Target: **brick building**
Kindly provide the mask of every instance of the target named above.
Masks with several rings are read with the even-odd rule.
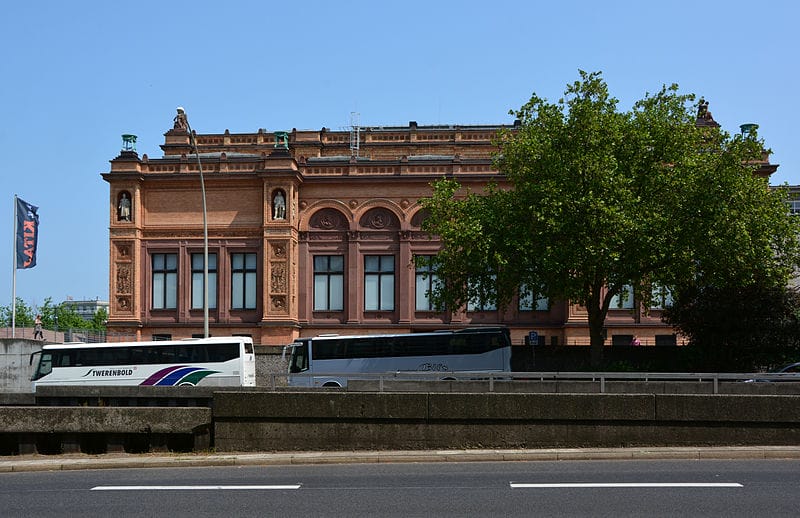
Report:
[[[296,337],[329,333],[411,332],[481,324],[507,324],[515,343],[522,343],[532,330],[547,344],[589,344],[585,309],[571,303],[522,297],[505,310],[470,306],[454,314],[434,311],[424,293],[432,279],[414,267],[413,256],[435,254],[439,244],[419,228],[424,217],[418,199],[430,195],[430,182],[447,176],[478,192],[490,180],[503,181],[492,167],[493,138],[500,126],[436,126],[366,127],[351,131],[311,130],[196,135],[198,156],[193,151],[188,130],[176,117],[175,127],[166,133],[160,159],[137,154],[134,135],[123,136],[124,148],[103,177],[109,184],[110,246],[109,331],[131,333],[141,339],[203,336],[203,219],[198,154],[206,189],[209,254],[209,317],[211,335],[245,334],[262,344],[283,345]],[[658,308],[643,313],[632,298],[623,299],[608,313],[608,343],[627,343],[637,334],[644,344],[674,344],[673,330],[661,323]]]

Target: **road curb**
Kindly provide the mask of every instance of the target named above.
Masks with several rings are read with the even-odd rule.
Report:
[[[374,463],[454,462],[559,461],[594,460],[738,460],[757,459],[800,459],[800,446],[769,446],[761,447],[744,446],[736,447],[600,448],[572,449],[456,450],[406,451],[350,451],[207,454],[122,454],[88,455],[82,454],[53,456],[33,455],[0,457],[0,473],[44,471],[63,471],[97,469],[199,467],[294,465]]]

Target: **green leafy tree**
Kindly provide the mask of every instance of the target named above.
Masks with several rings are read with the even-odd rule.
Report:
[[[34,309],[25,303],[21,298],[16,298],[16,306],[15,323],[17,327],[32,327],[33,325],[35,316]],[[12,307],[10,304],[0,307],[0,319],[2,322],[4,327],[10,327],[12,323]]]
[[[96,331],[102,331],[106,330],[106,327],[108,318],[108,314],[105,308],[100,308],[93,316],[89,324],[89,329]]]
[[[42,305],[38,307],[37,311],[42,317],[43,327],[46,329],[55,329],[56,325],[57,306],[52,303],[52,297],[47,297]]]
[[[756,281],[746,286],[729,286],[692,284],[681,288],[675,303],[665,311],[664,320],[679,329],[689,340],[687,352],[693,370],[724,372],[748,372],[774,367],[797,360],[800,355],[800,292],[795,288]]]
[[[91,324],[82,318],[73,307],[62,303],[56,307],[56,314],[58,318],[58,327],[61,329],[88,329]]]
[[[630,111],[621,112],[599,73],[580,72],[580,79],[567,86],[564,98],[553,104],[535,95],[518,111],[512,112],[521,122],[518,128],[500,133],[496,166],[507,180],[501,185],[490,185],[482,194],[466,191],[452,179],[434,183],[432,196],[420,201],[431,213],[423,228],[441,238],[442,252],[432,260],[442,283],[431,298],[444,307],[457,308],[476,298],[490,298],[500,306],[507,305],[522,284],[554,300],[567,300],[587,307],[592,363],[597,367],[603,359],[604,323],[612,298],[631,285],[637,299],[647,302],[653,283],[674,289],[700,277],[744,285],[756,276],[782,283],[798,262],[797,222],[787,215],[784,192],[769,190],[766,181],[753,174],[763,154],[763,143],[755,134],[731,136],[715,126],[697,126],[692,95],[679,94],[675,84],[637,102]]]

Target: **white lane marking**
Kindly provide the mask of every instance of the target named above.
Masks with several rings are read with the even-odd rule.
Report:
[[[744,487],[739,483],[639,483],[543,483],[539,484],[533,483],[516,483],[510,482],[511,488],[680,488],[684,487],[699,488],[717,488]]]
[[[179,486],[181,485],[168,486],[97,486],[90,489],[93,491],[139,491],[162,490],[296,490],[300,488],[301,484],[293,484],[291,485],[192,485]]]

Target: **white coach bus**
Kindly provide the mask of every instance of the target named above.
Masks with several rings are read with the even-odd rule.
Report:
[[[476,327],[452,331],[441,331],[425,333],[344,336],[338,335],[300,338],[285,347],[284,353],[289,352],[289,386],[346,386],[348,378],[355,378],[364,373],[419,372],[440,372],[444,374],[459,372],[510,372],[511,343],[508,329],[499,327]]]
[[[52,385],[75,386],[79,385],[204,386],[256,386],[254,347],[251,337],[215,337],[214,338],[165,341],[84,344],[61,344],[47,345],[31,355],[31,364],[38,358],[32,379],[34,391],[37,385]]]

